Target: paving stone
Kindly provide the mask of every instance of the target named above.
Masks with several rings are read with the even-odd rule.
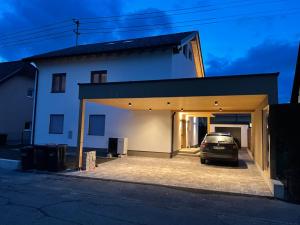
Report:
[[[239,154],[240,163],[240,167],[234,167],[222,164],[218,165],[211,164],[200,164],[200,161],[198,157],[182,157],[169,159],[141,157],[124,157],[101,164],[93,171],[80,171],[65,173],[70,175],[83,176],[123,181],[136,182],[150,184],[156,184],[180,187],[212,190],[217,191],[248,194],[252,195],[271,196],[272,194],[269,188],[258,169],[245,150],[241,150]]]

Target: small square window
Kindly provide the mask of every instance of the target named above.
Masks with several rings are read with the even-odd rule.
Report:
[[[104,136],[105,132],[105,115],[90,115],[89,118],[89,129],[88,133],[89,135],[100,136]]]
[[[33,88],[29,88],[27,91],[27,95],[26,96],[30,98],[32,98],[34,93]]]
[[[60,73],[58,74],[53,74],[52,79],[52,93],[63,93],[65,92],[66,78],[66,74],[64,73]]]
[[[31,130],[31,127],[32,123],[30,122],[25,122],[24,126],[24,130]]]
[[[64,116],[63,114],[51,114],[50,116],[49,133],[52,134],[63,134],[63,130]]]
[[[91,83],[103,83],[107,82],[107,71],[105,70],[101,70],[103,71],[92,71],[91,74]]]

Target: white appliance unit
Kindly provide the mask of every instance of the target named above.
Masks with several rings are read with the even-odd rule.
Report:
[[[117,151],[118,155],[127,155],[128,145],[128,138],[118,138],[117,145]]]

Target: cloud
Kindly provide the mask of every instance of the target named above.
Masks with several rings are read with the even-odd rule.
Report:
[[[130,28],[131,31],[126,32],[122,32],[119,30],[125,30],[127,29],[122,29],[116,30],[116,34],[120,37],[124,38],[128,38],[137,36],[141,37],[145,36],[156,35],[164,33],[168,33],[172,32],[172,28],[168,25],[169,26],[161,26],[156,24],[170,24],[171,22],[171,18],[164,12],[155,8],[148,8],[142,10],[136,11],[123,18],[120,24],[118,25],[121,27],[133,27],[135,28]]]
[[[242,57],[232,60],[224,58],[219,58],[209,54],[205,63],[206,67],[206,72],[207,76],[230,75],[257,73],[280,72],[279,81],[278,80],[279,90],[279,98],[280,102],[289,102],[294,73],[296,60],[298,47],[298,43],[286,42],[282,41],[280,42],[276,42],[268,40],[254,47],[250,48],[246,54]]]

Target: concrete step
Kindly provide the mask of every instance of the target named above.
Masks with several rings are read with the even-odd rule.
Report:
[[[179,152],[175,157],[199,157],[199,153],[195,154],[191,153],[183,153]]]

